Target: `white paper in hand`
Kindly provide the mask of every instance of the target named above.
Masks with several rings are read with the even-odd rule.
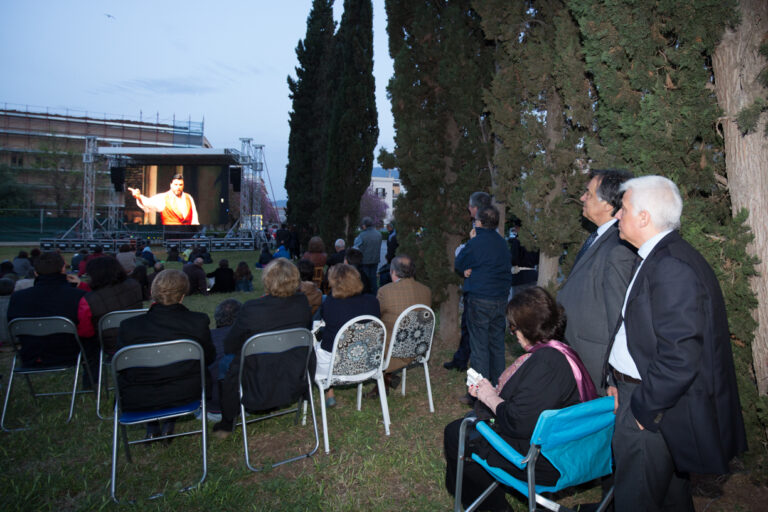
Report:
[[[478,385],[483,378],[483,376],[472,368],[467,369],[467,379],[466,383],[468,387],[470,386],[474,386]]]

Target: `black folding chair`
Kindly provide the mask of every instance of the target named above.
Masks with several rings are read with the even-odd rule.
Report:
[[[129,441],[125,426],[147,423],[153,421],[160,421],[200,412],[201,429],[197,430],[167,435],[165,439],[200,433],[202,434],[202,476],[198,483],[183,488],[182,491],[201,485],[205,480],[207,473],[207,436],[206,425],[205,358],[203,349],[197,342],[189,340],[170,341],[128,346],[119,350],[112,359],[112,372],[115,385],[116,397],[113,421],[112,460],[110,492],[113,500],[119,504],[116,493],[118,446],[118,426],[122,431],[122,435],[128,461],[132,462],[129,449],[129,445],[154,441],[158,438]],[[159,410],[135,411],[126,412],[122,410],[121,395],[118,378],[120,372],[132,368],[157,368],[189,360],[199,361],[201,389],[199,398],[187,404]]]
[[[49,396],[71,395],[70,408],[67,423],[72,419],[75,401],[77,394],[91,391],[82,390],[78,392],[77,389],[80,365],[82,361],[88,376],[93,382],[84,349],[77,332],[75,324],[68,318],[57,316],[35,318],[27,317],[14,319],[9,324],[9,331],[11,342],[15,352],[13,358],[2,413],[0,417],[0,428],[4,431],[13,431],[26,430],[26,427],[10,429],[5,427],[5,419],[13,382],[15,375],[23,375],[34,398]],[[41,366],[25,366],[21,360],[20,355],[21,342],[19,336],[47,336],[53,334],[67,334],[72,335],[79,349],[76,361],[71,363]],[[66,371],[71,369],[75,369],[72,391],[60,392],[36,393],[30,379],[31,375]]]
[[[296,412],[294,424],[298,423],[302,402],[306,410],[306,400],[309,399],[312,415],[315,440],[315,446],[309,451],[271,464],[272,468],[291,462],[310,457],[317,452],[319,445],[319,436],[311,385],[309,366],[313,349],[312,334],[308,329],[297,328],[280,331],[258,334],[249,338],[242,347],[238,380],[246,467],[253,471],[261,471],[267,467],[255,467],[251,464],[248,443],[247,424]],[[250,420],[245,419],[249,411],[266,410],[280,408],[282,409]],[[272,379],[276,372],[269,372],[269,368],[279,368],[280,378]],[[296,407],[284,409],[296,401]]]

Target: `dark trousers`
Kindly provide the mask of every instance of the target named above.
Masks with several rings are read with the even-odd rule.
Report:
[[[371,294],[376,295],[378,288],[377,270],[378,264],[374,263],[372,264],[363,264],[360,266],[361,270],[365,273],[369,280],[370,285],[371,289]]]
[[[494,480],[485,470],[482,466],[470,459],[464,463],[462,486],[462,503],[465,508],[472,503]],[[444,430],[444,454],[446,462],[445,487],[453,497],[456,491],[456,474],[459,434],[462,418],[449,423]],[[497,487],[486,499],[480,507],[480,510],[509,510],[509,505],[505,497],[504,487]],[[465,458],[471,453],[465,444]],[[467,431],[469,435],[476,432],[471,427]]]
[[[469,333],[469,341],[472,357],[472,367],[496,386],[499,377],[505,368],[505,346],[504,342],[506,322],[505,311],[508,297],[482,298],[467,294],[465,298],[465,309],[467,313],[467,325]]]
[[[231,429],[235,420],[240,412],[240,407],[238,378],[240,359],[238,355],[231,363],[223,380],[220,381],[221,385],[220,394],[220,402],[222,418],[222,423]]]
[[[465,367],[468,365],[471,353],[469,342],[469,331],[467,325],[467,313],[466,302],[461,315],[461,337],[459,346],[453,356],[453,360],[460,365]]]
[[[645,511],[694,511],[690,488],[690,482],[687,474],[677,473],[667,445],[661,433],[640,429],[630,407],[632,392],[637,388],[638,384],[618,382],[619,402],[612,445],[616,464],[615,477],[615,509],[622,512]]]

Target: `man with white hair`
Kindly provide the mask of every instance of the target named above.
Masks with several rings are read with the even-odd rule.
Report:
[[[329,268],[336,264],[344,262],[346,251],[346,245],[344,239],[340,238],[335,241],[334,245],[336,253],[329,255],[326,263]]]
[[[606,371],[609,382],[608,393],[618,401],[613,447],[615,460],[615,508],[622,511],[647,510],[693,510],[688,473],[727,473],[729,460],[746,449],[746,440],[733,363],[725,305],[717,279],[706,260],[678,234],[682,202],[677,186],[665,177],[646,176],[629,180],[622,185],[622,206],[618,213],[620,236],[638,249],[640,259],[625,296],[619,326],[608,352]]]

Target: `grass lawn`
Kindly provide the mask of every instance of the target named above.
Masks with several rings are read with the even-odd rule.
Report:
[[[323,454],[319,403],[316,408],[321,440],[316,456],[260,473],[251,473],[244,465],[242,432],[238,427],[230,438],[221,440],[209,435],[207,480],[202,487],[180,494],[174,490],[199,480],[200,462],[200,436],[176,438],[170,446],[153,444],[132,446],[133,464],[127,463],[121,447],[118,496],[136,499],[140,510],[374,510],[451,510],[453,501],[444,488],[443,427],[469,410],[457,400],[465,391],[465,374],[443,370],[441,363],[451,357],[449,349],[432,353],[430,369],[436,413],[429,413],[423,370],[416,368],[407,371],[407,396],[390,392],[391,436],[384,434],[379,400],[364,399],[362,411],[355,410],[356,387],[337,388],[338,406],[329,410],[330,455]],[[95,412],[95,398],[91,393],[78,397],[73,421],[65,423],[68,406],[68,398],[41,398],[36,405],[20,378],[13,387],[7,424],[29,423],[30,430],[0,434],[0,510],[116,510],[109,497],[112,422],[99,420]],[[305,448],[314,442],[310,426],[294,425],[290,415],[249,426],[252,461],[263,462],[284,457],[285,450]],[[183,302],[191,309],[208,313],[211,318],[216,304],[228,295],[188,298]],[[252,265],[259,253],[213,253],[215,261],[226,256],[232,268],[242,259]],[[71,372],[57,376],[37,378],[44,386],[58,385],[61,389],[71,385]],[[593,487],[565,500],[573,503],[599,500],[599,488]],[[6,384],[12,350],[6,345],[0,349],[0,371]],[[231,294],[242,301],[260,296],[259,271],[253,273],[259,292]],[[0,249],[0,260],[17,255],[19,247]],[[142,427],[130,430],[133,439],[144,435]],[[187,426],[194,427],[195,421],[177,423],[177,432]],[[514,498],[508,498],[519,511],[527,509]],[[147,500],[151,494],[166,492],[163,498]],[[215,269],[215,264],[206,266],[206,272]]]

